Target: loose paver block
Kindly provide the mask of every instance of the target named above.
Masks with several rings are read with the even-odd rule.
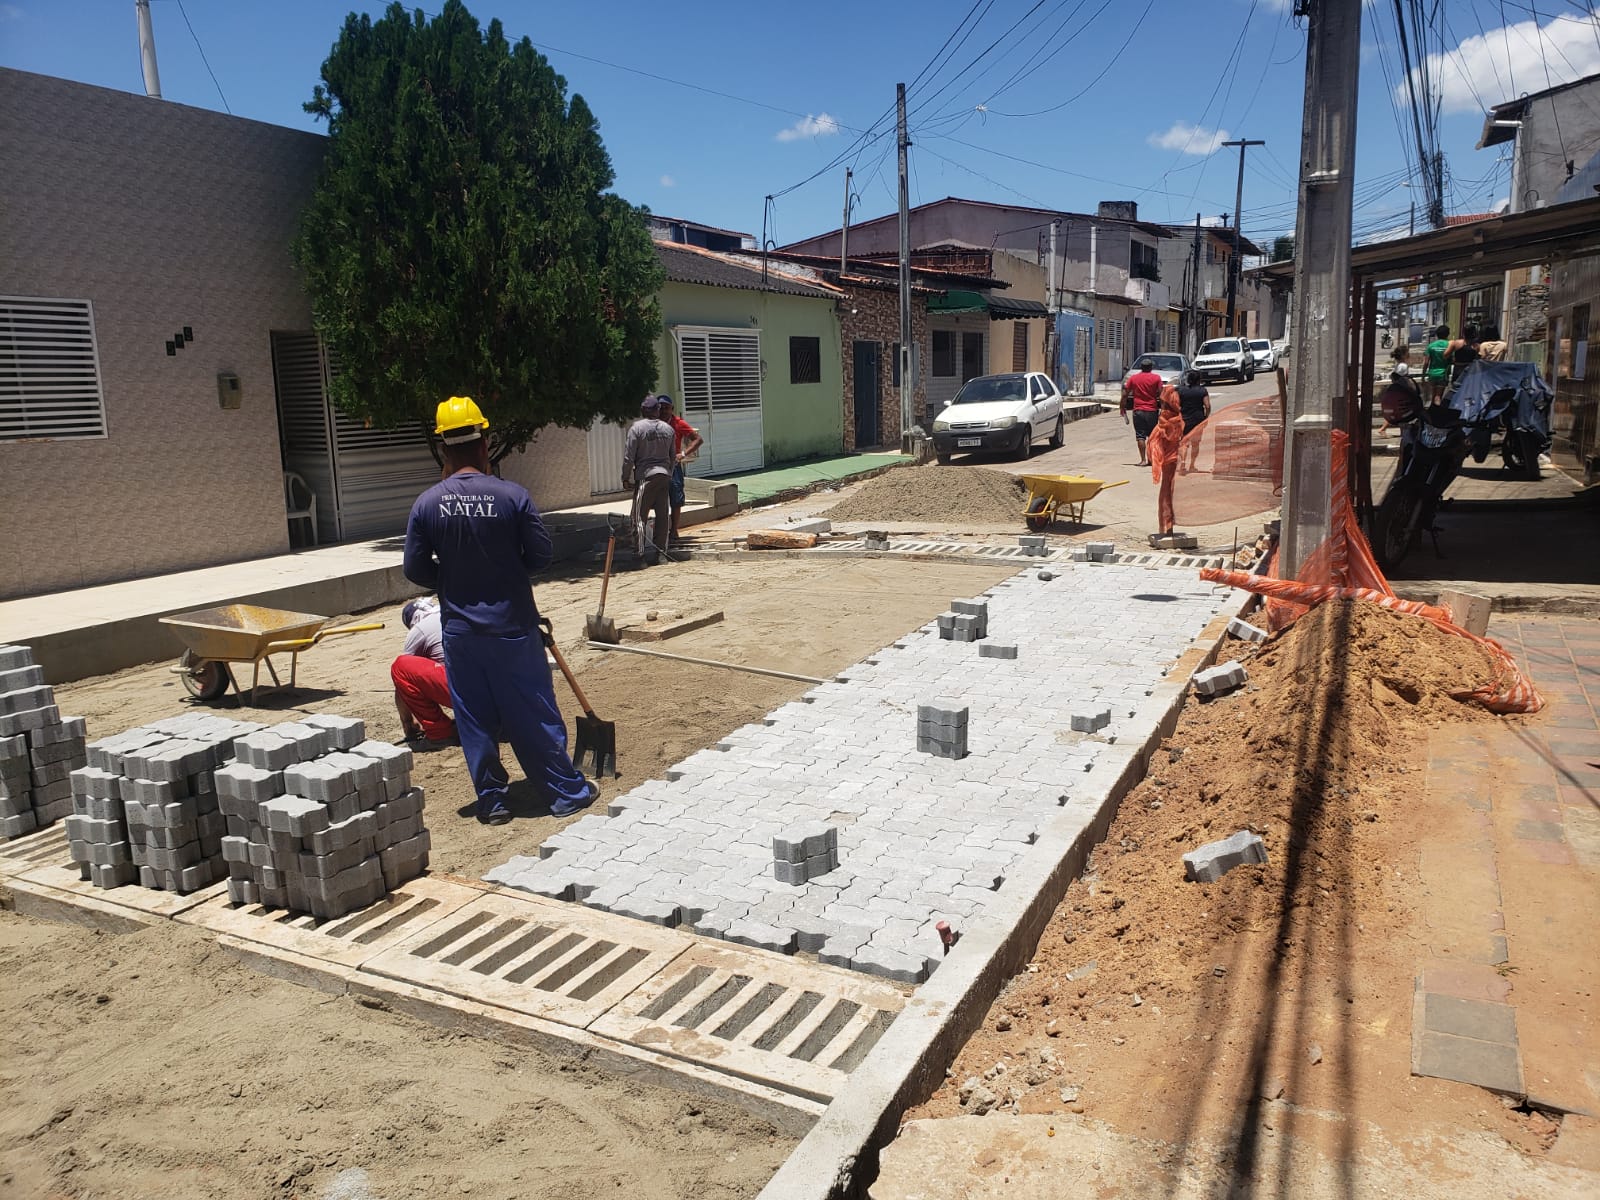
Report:
[[[1236,689],[1244,685],[1248,678],[1245,667],[1234,659],[1219,665],[1196,673],[1193,680],[1196,693],[1203,696],[1216,696]]]
[[[1240,831],[1225,839],[1203,845],[1195,850],[1183,855],[1187,879],[1202,882],[1213,882],[1221,878],[1234,868],[1242,865],[1267,862],[1266,849],[1259,835],[1246,831]]]
[[[1234,617],[1229,620],[1226,631],[1229,636],[1255,643],[1264,642],[1268,635],[1267,631],[1239,617]]]
[[[1075,712],[1071,718],[1071,729],[1076,732],[1093,733],[1109,725],[1113,711],[1108,707],[1096,707],[1096,708]]]

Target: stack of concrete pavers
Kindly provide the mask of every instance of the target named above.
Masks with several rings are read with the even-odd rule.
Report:
[[[917,751],[954,760],[964,758],[968,751],[968,728],[969,710],[966,706],[957,707],[954,700],[936,700],[933,705],[918,705]]]
[[[1248,679],[1247,673],[1243,665],[1235,660],[1230,660],[1222,664],[1196,673],[1192,679],[1196,693],[1203,696],[1216,696],[1233,690],[1242,686]]]
[[[937,625],[941,639],[968,642],[978,641],[987,637],[988,606],[986,601],[953,600],[949,611],[938,616]]]
[[[46,684],[29,646],[0,645],[0,838],[16,838],[70,815],[73,810],[70,774],[85,763],[85,723],[82,717],[61,717],[52,688]]]
[[[66,821],[70,852],[84,879],[106,889],[136,882],[148,888],[186,893],[204,888],[225,875],[220,849],[224,828],[214,783],[214,772],[234,758],[236,740],[262,726],[200,712],[161,720],[87,745],[87,765],[71,774],[72,814]]]
[[[232,902],[305,911],[320,919],[332,919],[373,903],[427,868],[432,839],[423,824],[424,791],[411,785],[412,752],[385,742],[366,740],[363,722],[350,718],[311,715],[302,721],[276,726],[238,740],[238,761],[217,772],[216,783],[228,831],[222,842]]]
[[[1044,556],[1048,554],[1045,535],[1019,535],[1018,542],[1019,546],[1027,556]]]
[[[870,551],[888,551],[890,547],[890,541],[886,532],[874,530],[870,530],[863,533],[863,549]]]
[[[1115,543],[1091,542],[1075,548],[1072,552],[1071,559],[1075,562],[1089,562],[1104,563],[1110,561],[1115,552]]]
[[[792,827],[773,838],[774,877],[781,882],[800,885],[821,877],[839,867],[838,828],[820,821]]]

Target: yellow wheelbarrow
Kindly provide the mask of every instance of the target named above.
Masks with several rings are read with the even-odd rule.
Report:
[[[1068,520],[1076,524],[1082,524],[1086,503],[1105,489],[1126,484],[1127,480],[1110,483],[1097,479],[1074,475],[1023,475],[1022,480],[1029,490],[1029,496],[1024,515],[1028,529],[1037,532],[1047,530],[1060,512],[1064,512]]]
[[[328,637],[383,629],[382,621],[325,629],[330,618],[245,604],[234,604],[161,617],[159,622],[171,628],[186,648],[173,672],[180,675],[186,689],[197,699],[208,702],[221,698],[231,686],[243,701],[243,691],[232,671],[235,663],[253,664],[250,703],[257,701],[260,669],[265,662],[274,688],[295,687],[299,653]],[[290,680],[284,686],[269,656],[278,652],[291,654]]]

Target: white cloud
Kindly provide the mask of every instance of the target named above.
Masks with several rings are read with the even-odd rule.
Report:
[[[824,111],[814,116],[808,115],[796,121],[794,125],[779,131],[776,135],[776,139],[781,142],[788,142],[802,139],[836,135],[840,132],[840,123]]]
[[[676,186],[676,181],[674,177],[669,174],[663,174],[660,178],[659,182],[661,187],[666,188],[672,188]]]
[[[1151,146],[1197,156],[1206,156],[1216,151],[1222,144],[1230,139],[1230,133],[1224,129],[1210,130],[1179,119],[1165,132],[1150,134],[1148,140]]]
[[[1439,82],[1443,113],[1483,112],[1482,104],[1496,104],[1600,72],[1600,42],[1596,41],[1593,15],[1558,15],[1541,28],[1536,20],[1530,19],[1466,38],[1445,55],[1429,55],[1428,74]],[[1400,104],[1408,105],[1410,95],[1404,82],[1395,91]],[[1421,73],[1414,72],[1415,81],[1420,85]]]

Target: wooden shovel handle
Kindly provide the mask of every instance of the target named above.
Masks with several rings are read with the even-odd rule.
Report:
[[[608,542],[601,593],[598,610],[595,615],[599,617],[603,615],[605,607],[607,593],[612,569],[613,557],[616,541],[615,535],[610,535]]]
[[[572,673],[553,636],[553,628],[547,618],[540,617],[539,626],[543,643],[554,658],[558,667],[586,716],[593,719],[595,715],[585,695]]]

